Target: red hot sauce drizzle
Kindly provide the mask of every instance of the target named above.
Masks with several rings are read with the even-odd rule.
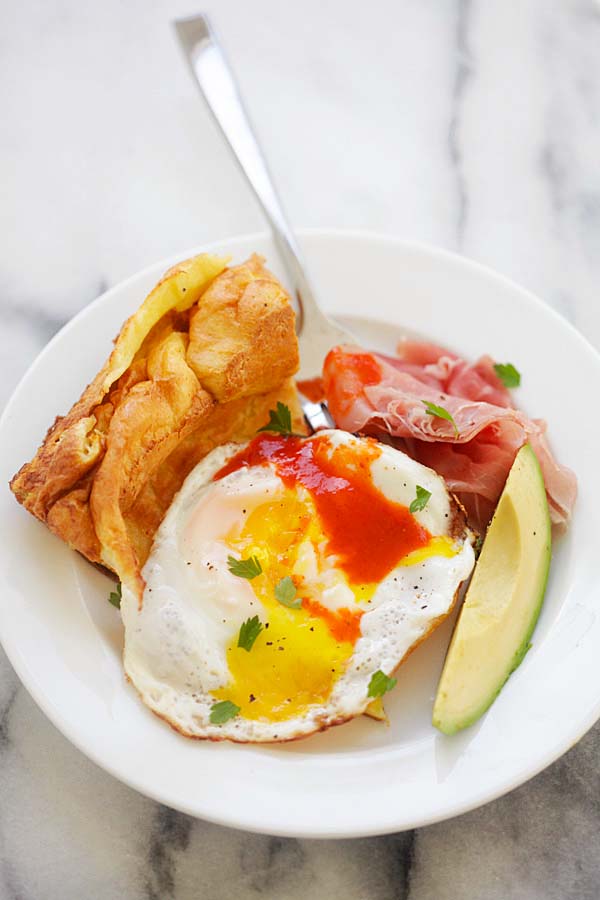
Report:
[[[370,463],[380,455],[381,449],[373,439],[363,439],[360,451],[348,444],[333,445],[326,436],[308,439],[264,433],[257,436],[216,473],[213,480],[217,480],[241,468],[271,463],[284,484],[290,488],[300,483],[310,492],[328,540],[328,551],[338,557],[340,566],[352,584],[364,584],[381,581],[407,554],[426,545],[432,536],[420,525],[405,506],[392,502],[372,483]]]
[[[325,400],[325,396],[324,383],[322,377],[317,377],[313,378],[297,381],[298,390],[311,402],[318,403]]]

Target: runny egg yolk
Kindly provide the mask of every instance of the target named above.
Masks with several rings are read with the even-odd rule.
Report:
[[[249,582],[263,607],[263,628],[249,651],[237,645],[237,635],[227,648],[230,682],[212,693],[216,699],[235,702],[244,718],[280,721],[302,714],[309,706],[325,702],[360,637],[360,621],[380,581],[397,565],[413,565],[433,555],[453,556],[457,549],[448,537],[432,537],[403,506],[389,501],[372,483],[369,463],[380,452],[375,442],[364,445],[362,457],[348,447],[327,448],[326,442],[302,442],[297,439],[260,435],[216,476],[221,477],[243,465],[273,463],[286,488],[278,497],[255,508],[241,528],[236,525],[224,540],[240,558],[258,557],[263,572]],[[278,601],[274,592],[278,583],[287,576],[292,578],[302,606],[290,609]],[[328,588],[343,598],[343,605],[323,603]]]
[[[363,608],[329,610],[310,598],[305,578],[296,572],[302,569],[303,552],[309,547],[320,556],[326,540],[309,498],[299,498],[295,491],[287,490],[277,500],[259,505],[248,517],[242,530],[228,534],[227,544],[243,558],[255,556],[260,560],[262,573],[250,582],[266,613],[268,624],[259,635],[249,652],[237,646],[237,637],[228,647],[227,660],[232,682],[212,694],[218,699],[227,699],[238,705],[246,718],[279,721],[302,712],[311,705],[326,700],[336,679],[342,672],[360,632],[359,625]],[[282,578],[292,575],[302,607],[291,610],[279,603],[275,596],[275,587]],[[375,585],[352,590],[353,597],[372,595]]]

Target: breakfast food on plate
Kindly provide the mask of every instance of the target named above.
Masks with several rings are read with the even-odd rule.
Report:
[[[467,511],[469,525],[483,534],[492,520],[454,633],[437,694],[432,722],[441,730],[450,734],[474,722],[492,703],[512,671],[518,666],[526,651],[542,605],[550,560],[551,524],[559,531],[567,526],[578,490],[574,474],[555,460],[545,439],[546,423],[530,419],[514,405],[509,388],[518,387],[521,376],[512,363],[498,363],[484,355],[473,365],[442,348],[426,342],[402,340],[396,358],[355,347],[334,347],[325,359],[322,391],[338,427],[378,436],[439,472]]]
[[[282,405],[272,412],[267,428],[244,445],[229,444],[216,448],[191,472],[160,526],[142,574],[145,585],[141,606],[134,591],[124,585],[121,608],[125,630],[124,668],[146,704],[183,734],[198,737],[258,742],[290,740],[356,717],[395,683],[392,674],[400,662],[451,612],[460,585],[472,571],[474,555],[464,514],[439,475],[393,448],[340,431],[323,431],[305,439],[291,434],[291,420]]]
[[[551,526],[544,484],[539,464],[531,446],[527,444],[518,452],[487,533],[479,560],[465,598],[446,658],[433,710],[433,724],[443,732],[451,734],[472,724],[489,708],[510,675],[519,665],[530,647],[530,640],[542,606],[551,557]]]
[[[21,503],[75,550],[118,575],[120,586],[108,599],[122,611],[125,673],[149,708],[187,737],[244,742],[287,741],[342,723],[364,713],[387,720],[381,697],[396,684],[396,667],[449,615],[475,563],[473,528],[484,532],[500,496],[446,661],[434,712],[434,725],[449,734],[470,724],[488,707],[526,651],[542,602],[550,557],[550,523],[565,526],[577,494],[574,474],[556,463],[545,441],[545,424],[515,409],[509,389],[520,382],[516,368],[482,357],[474,366],[436,345],[405,341],[394,358],[355,347],[333,347],[325,361],[323,377],[299,383],[304,396],[317,402],[324,396],[338,427],[308,436],[293,377],[299,364],[294,315],[287,293],[256,255],[231,269],[224,258],[203,254],[172,267],[122,328],[107,362],[66,416],[57,418],[34,457],[14,477],[10,486]]]
[[[568,522],[576,495],[576,479],[572,472],[555,461],[545,439],[546,424],[541,420],[532,420],[514,407],[508,387],[518,386],[519,372],[510,364],[495,364],[490,357],[482,357],[474,366],[436,345],[405,341],[398,347],[398,357],[391,357],[354,347],[336,347],[327,357],[324,367],[324,389],[330,410],[338,427],[393,439],[394,445],[441,474],[466,509],[472,526],[484,530],[490,520],[518,449],[529,441],[541,465],[547,492],[552,524],[564,527]]]
[[[240,266],[226,268],[228,260],[203,253],[170,269],[138,309],[123,325],[108,361],[69,412],[55,421],[32,461],[24,465],[10,483],[16,498],[60,537],[92,561],[112,570],[139,597],[144,587],[140,573],[157,528],[182,481],[201,458],[224,441],[248,439],[267,418],[268,410],[281,400],[291,409],[297,429],[303,422],[292,377],[299,364],[293,312],[287,293],[256,255]]]

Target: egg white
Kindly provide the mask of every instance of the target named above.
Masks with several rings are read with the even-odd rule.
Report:
[[[126,673],[146,705],[180,732],[191,737],[256,742],[289,740],[360,715],[368,704],[368,684],[375,670],[391,674],[411,649],[450,611],[461,583],[470,575],[474,562],[471,536],[441,477],[394,448],[382,444],[380,456],[371,463],[372,482],[389,500],[409,506],[419,484],[431,493],[428,505],[414,516],[434,536],[451,535],[460,550],[453,557],[433,556],[411,566],[398,566],[380,582],[361,620],[361,636],[327,700],[285,721],[250,720],[240,715],[220,725],[211,724],[209,716],[216,699],[210,693],[229,682],[226,650],[244,621],[255,614],[266,622],[269,616],[247,580],[231,575],[226,562],[230,551],[221,539],[233,523],[285,489],[274,469],[266,466],[239,469],[213,483],[212,478],[241,447],[229,443],[214,450],[190,473],[160,526],[143,573],[146,584],[141,610],[134,594],[124,587],[121,608],[125,631],[124,664]],[[318,600],[333,609],[349,605],[339,572]],[[360,447],[361,439],[342,431],[327,431],[307,439]],[[305,563],[308,572],[314,563],[308,549]]]

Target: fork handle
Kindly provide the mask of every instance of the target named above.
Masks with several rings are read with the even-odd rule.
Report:
[[[263,154],[252,128],[231,69],[206,15],[201,15],[175,22],[175,30],[194,77],[211,112],[238,164],[253,190],[269,222],[277,246],[294,289],[299,311],[297,326],[298,333],[302,330],[305,318],[309,314],[320,314],[306,275],[301,253],[292,230],[286,218]]]

